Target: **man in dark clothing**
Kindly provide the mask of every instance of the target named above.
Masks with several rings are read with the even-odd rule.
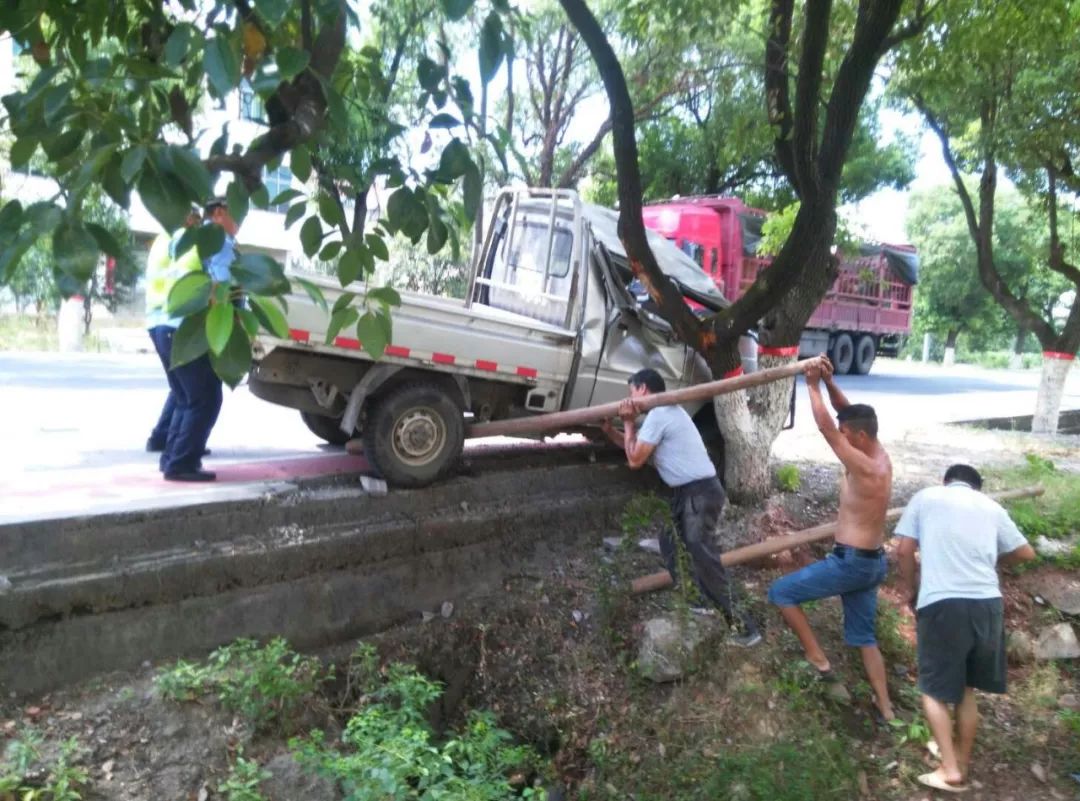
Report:
[[[621,403],[619,414],[624,424],[623,432],[617,432],[608,420],[603,429],[610,439],[625,450],[630,469],[639,469],[650,461],[655,466],[665,484],[674,489],[671,508],[675,528],[690,557],[694,580],[701,591],[724,615],[729,625],[739,625],[743,633],[728,639],[733,644],[746,647],[758,644],[762,637],[755,622],[745,609],[739,592],[734,588],[712,540],[726,499],[724,491],[698,430],[685,410],[677,405],[656,407],[648,412],[639,431],[635,422],[640,413],[636,400],[651,394],[665,392],[665,380],[653,369],[643,369],[629,378],[630,396]],[[661,552],[669,573],[676,579],[676,548],[669,532],[665,530],[660,537]]]

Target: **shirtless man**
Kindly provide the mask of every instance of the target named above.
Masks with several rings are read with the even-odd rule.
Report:
[[[881,717],[887,721],[894,717],[887,687],[885,666],[875,636],[877,589],[888,571],[883,546],[883,524],[891,493],[892,465],[888,455],[877,439],[877,419],[872,406],[850,403],[833,380],[831,363],[822,355],[820,362],[808,362],[805,373],[811,407],[819,429],[845,469],[841,480],[838,525],[833,552],[825,559],[779,579],[769,588],[769,601],[779,607],[785,621],[798,637],[809,661],[825,680],[835,680],[828,658],[822,650],[799,604],[838,595],[843,605],[845,643],[860,649],[864,667]],[[839,424],[834,424],[824,402],[820,385],[824,381]]]

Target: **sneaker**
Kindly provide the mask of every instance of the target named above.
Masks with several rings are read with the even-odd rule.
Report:
[[[186,482],[207,482],[216,480],[216,474],[211,471],[198,469],[196,470],[175,472],[163,474],[166,481]]]
[[[755,631],[745,634],[729,636],[727,640],[732,646],[743,648],[750,648],[759,644],[763,641],[763,637],[760,632]]]

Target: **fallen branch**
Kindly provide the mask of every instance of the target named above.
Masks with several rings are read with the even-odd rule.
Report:
[[[720,562],[725,566],[742,564],[800,546],[826,539],[835,534],[838,524],[837,520],[821,525],[769,539],[723,553]],[[674,584],[671,575],[665,570],[637,578],[631,582],[631,589],[634,594],[640,594],[665,588]],[[1042,495],[1046,489],[1039,485],[987,494],[996,501],[1001,502]],[[899,518],[905,507],[894,507],[886,512],[885,521],[890,522]]]

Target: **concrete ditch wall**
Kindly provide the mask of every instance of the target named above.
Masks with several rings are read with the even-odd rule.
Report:
[[[0,690],[22,694],[42,691],[105,671],[134,667],[146,660],[198,655],[241,636],[264,637],[280,634],[304,649],[366,634],[411,618],[446,601],[486,592],[546,555],[547,546],[592,545],[617,526],[618,515],[632,494],[656,487],[655,478],[612,463],[507,469],[473,478],[464,477],[421,491],[401,491],[376,499],[353,487],[328,487],[254,501],[0,528],[0,565],[11,585],[0,596]]]

